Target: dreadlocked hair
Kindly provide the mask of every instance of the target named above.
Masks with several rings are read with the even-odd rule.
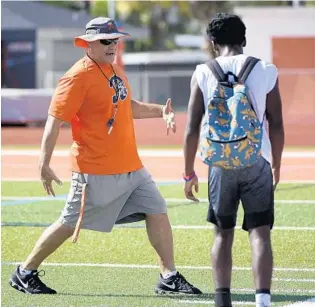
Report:
[[[214,18],[209,24],[207,28],[206,32],[209,38],[219,45],[240,45],[244,42],[246,29],[245,25],[239,16],[231,14],[225,13],[218,13]]]

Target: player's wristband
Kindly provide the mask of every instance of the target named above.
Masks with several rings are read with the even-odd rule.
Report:
[[[193,178],[197,177],[195,171],[194,171],[189,175],[187,176],[183,174],[183,179],[187,182],[191,181]]]

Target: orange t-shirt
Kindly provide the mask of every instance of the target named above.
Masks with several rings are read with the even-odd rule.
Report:
[[[131,106],[131,90],[127,79],[118,66],[113,63],[113,68],[116,74],[119,84],[118,110],[111,134],[108,134],[109,128],[107,125],[109,119],[113,117],[117,95],[114,88],[91,59],[84,57],[76,63],[70,69],[60,80],[53,96],[48,113],[49,114],[59,119],[67,122],[71,122],[73,142],[71,149],[72,159],[72,167],[73,171],[90,174],[95,174],[104,175],[125,173],[138,170],[142,167],[142,163],[138,155],[136,144],[132,111]],[[100,66],[109,80],[114,81],[114,74],[110,65],[100,64]]]

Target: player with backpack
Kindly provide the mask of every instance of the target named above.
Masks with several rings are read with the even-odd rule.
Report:
[[[218,57],[204,64],[198,65],[192,77],[184,144],[185,165],[184,176],[186,198],[197,201],[192,189],[198,192],[198,177],[194,170],[194,162],[199,142],[201,159],[209,168],[208,190],[209,206],[207,220],[215,225],[215,235],[211,255],[215,287],[215,307],[232,307],[231,296],[232,248],[238,208],[240,199],[244,209],[243,229],[248,231],[252,250],[252,266],[256,289],[256,307],[271,307],[271,284],[273,265],[273,259],[270,234],[274,221],[274,190],[280,179],[281,158],[284,144],[284,133],[281,100],[278,83],[278,74],[276,66],[256,58],[243,54],[243,48],[246,44],[246,28],[239,16],[219,13],[208,25],[207,34]]]

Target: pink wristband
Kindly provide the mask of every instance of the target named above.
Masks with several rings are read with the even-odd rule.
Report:
[[[194,170],[190,175],[187,176],[183,175],[183,179],[187,182],[191,181],[195,176],[196,178],[196,174]]]

